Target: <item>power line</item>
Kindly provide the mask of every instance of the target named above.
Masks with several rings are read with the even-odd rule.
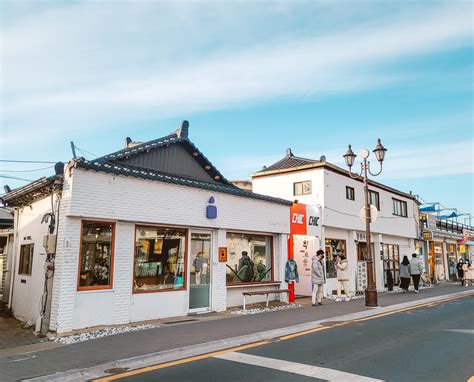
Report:
[[[44,161],[36,161],[18,160],[0,160],[0,162],[18,163],[37,163],[50,164],[54,164],[58,162]]]
[[[1,175],[0,173],[0,178],[5,178],[9,179],[25,181],[29,182],[33,182],[31,181],[33,180],[27,179],[11,176],[5,175]]]
[[[47,166],[49,167],[37,168],[39,169],[23,170],[6,170],[0,169],[1,172],[17,172],[15,173],[22,172],[31,172],[44,170],[49,169],[55,167],[53,166]]]

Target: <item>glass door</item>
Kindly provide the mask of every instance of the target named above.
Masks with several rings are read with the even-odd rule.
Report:
[[[210,264],[211,242],[211,235],[206,233],[191,233],[190,269],[189,309],[204,309],[209,308],[210,302],[210,279],[211,273]]]

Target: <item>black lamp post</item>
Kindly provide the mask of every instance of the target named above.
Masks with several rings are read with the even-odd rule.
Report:
[[[360,174],[353,174],[351,169],[354,164],[356,156],[349,145],[348,150],[344,156],[345,161],[349,169],[349,174],[351,178],[358,179],[362,178],[364,184],[365,206],[366,241],[368,258],[367,263],[367,275],[368,283],[365,292],[365,296],[366,306],[371,307],[375,307],[378,305],[377,298],[377,293],[375,281],[375,277],[374,261],[371,246],[370,224],[371,220],[370,206],[369,201],[368,178],[368,174],[375,176],[379,175],[382,171],[382,163],[385,157],[385,153],[387,150],[381,143],[380,139],[378,139],[377,144],[373,152],[380,165],[380,170],[376,173],[372,173],[370,169],[370,163],[367,159],[371,153],[366,149],[361,150],[361,156],[363,160],[361,163],[361,169]]]

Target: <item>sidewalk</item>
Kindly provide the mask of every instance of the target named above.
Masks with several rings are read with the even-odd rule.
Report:
[[[243,336],[319,320],[324,320],[348,314],[373,310],[365,307],[363,298],[349,302],[337,303],[329,301],[324,306],[306,307],[260,314],[241,316],[225,314],[186,317],[189,322],[164,325],[157,328],[107,337],[71,345],[60,346],[48,349],[20,354],[11,348],[11,355],[0,356],[0,380],[6,381],[30,378],[75,369],[91,367],[117,360],[185,347],[235,337]],[[457,284],[442,284],[434,288],[421,290],[420,294],[397,294],[385,293],[379,295],[379,303],[382,307],[460,292],[474,291],[474,287],[462,288]]]

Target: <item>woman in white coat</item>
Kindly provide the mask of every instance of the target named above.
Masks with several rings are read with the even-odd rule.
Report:
[[[349,292],[349,278],[348,263],[344,255],[339,255],[336,264],[336,276],[338,281],[337,296],[336,301],[342,301],[341,290],[342,288],[344,291],[346,296],[345,301],[350,301]]]

